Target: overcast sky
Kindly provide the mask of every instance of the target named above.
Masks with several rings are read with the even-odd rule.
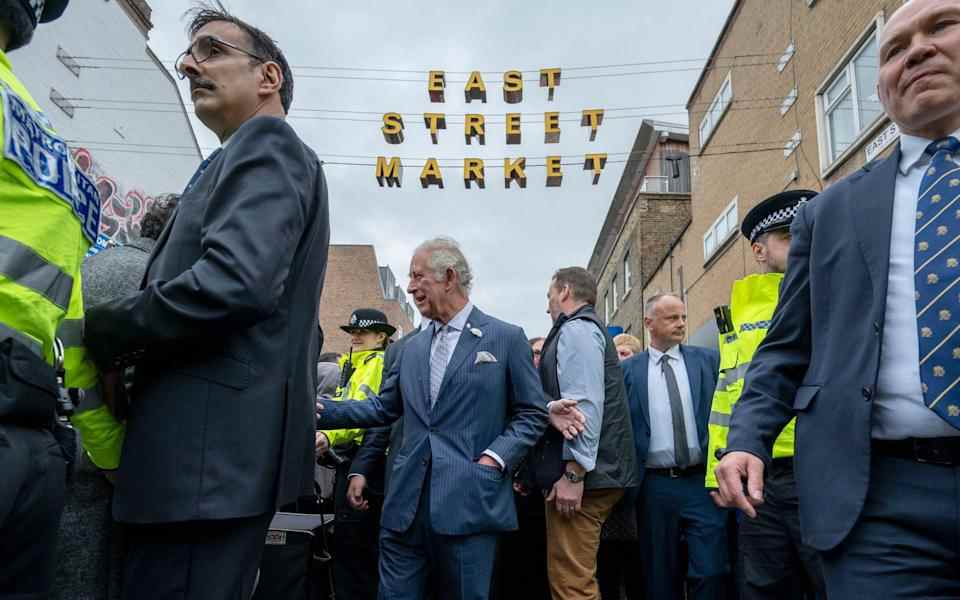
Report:
[[[586,266],[624,166],[619,160],[630,150],[642,116],[687,124],[684,106],[733,0],[608,0],[592,5],[569,1],[542,3],[496,0],[475,2],[367,1],[328,3],[300,0],[270,3],[259,0],[225,0],[226,7],[274,37],[294,68],[295,92],[290,123],[324,161],[329,190],[332,243],[374,244],[380,264],[388,264],[405,287],[412,248],[429,237],[449,235],[460,242],[476,275],[472,301],[488,314],[521,325],[529,336],[545,335],[549,327],[545,296],[551,273],[560,266]],[[434,146],[420,118],[405,118],[405,141],[399,145],[387,145],[380,131],[380,114],[391,111],[404,113],[447,112],[449,121],[463,121],[454,115],[476,112],[501,123],[506,112],[534,113],[523,117],[523,144],[506,146],[503,125],[488,125],[485,146],[465,145],[462,124],[449,123]],[[447,158],[442,164],[460,165],[464,157],[486,158],[487,189],[464,189],[460,167],[444,168],[445,189],[421,189],[418,166],[406,166],[402,189],[378,187],[372,166],[346,166],[334,162],[371,163],[376,155],[411,157],[407,165],[420,165],[425,157]],[[187,44],[182,15],[192,0],[151,0],[154,26],[150,47],[164,60],[172,61]],[[531,164],[550,154],[581,164],[565,166],[562,188],[545,188],[545,168],[527,167],[528,188],[504,190],[502,158],[525,156]],[[583,108],[650,107],[632,111],[609,112],[594,143],[578,122],[564,122],[559,144],[543,144],[543,111],[577,111],[561,117],[576,119]],[[565,68],[554,102],[548,102],[533,73],[526,73],[523,103],[504,104],[500,84],[504,70],[535,70],[546,67]],[[429,102],[424,73],[318,70],[310,67],[357,67],[398,70],[446,69],[449,82],[444,105]],[[465,103],[462,82],[471,70],[483,70],[488,93],[487,103]],[[582,167],[584,153],[608,152],[611,159],[596,186]],[[682,60],[696,61],[577,71],[571,67]],[[217,139],[196,123],[205,155],[218,145]],[[320,77],[316,75],[412,79],[416,82],[392,82]],[[575,80],[574,75],[627,73],[671,71]],[[370,111],[371,115],[321,112],[315,109]],[[321,117],[368,119],[375,122],[317,119]],[[609,119],[616,115],[635,115],[639,118]]]

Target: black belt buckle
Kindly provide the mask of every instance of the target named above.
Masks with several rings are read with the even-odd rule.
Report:
[[[916,437],[913,441],[913,452],[915,460],[920,463],[945,466],[953,466],[958,463],[952,453],[937,440],[930,440]]]

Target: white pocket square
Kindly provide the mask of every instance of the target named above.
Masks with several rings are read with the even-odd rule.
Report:
[[[489,363],[496,363],[498,362],[495,356],[489,352],[485,351],[481,351],[477,353],[476,358],[474,364]]]

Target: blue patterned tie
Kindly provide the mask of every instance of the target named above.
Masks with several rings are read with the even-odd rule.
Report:
[[[960,152],[960,140],[950,137],[931,143],[925,152],[932,157],[923,175],[917,204],[914,258],[918,333],[919,337],[920,376],[925,404],[954,428],[960,429],[960,363],[960,288],[960,218],[960,164],[954,163],[954,155]]]
[[[217,148],[209,157],[203,160],[189,181],[183,192],[184,195],[189,192],[202,175],[211,162],[219,153],[221,149]]]
[[[447,364],[450,358],[449,353],[449,342],[448,337],[450,329],[448,326],[440,326],[435,333],[430,361],[430,393],[431,409],[436,404]],[[440,324],[435,323],[435,328]]]

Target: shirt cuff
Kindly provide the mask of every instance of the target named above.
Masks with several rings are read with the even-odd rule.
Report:
[[[483,454],[491,458],[497,462],[501,470],[506,471],[506,465],[503,459],[497,454],[491,450],[488,449],[483,452]]]
[[[349,473],[347,477],[348,480],[352,479],[354,477],[361,476],[366,477],[364,474],[360,473]]]

